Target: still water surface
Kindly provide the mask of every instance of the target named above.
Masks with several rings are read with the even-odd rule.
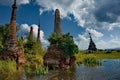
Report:
[[[24,75],[23,74],[22,80],[29,80],[27,79],[34,80],[120,80],[120,59],[103,59],[102,61],[101,59],[102,65],[100,66],[96,66],[92,67],[94,66],[77,65],[74,70],[70,70],[72,71],[69,70],[65,71],[67,70],[62,70],[50,71],[47,75],[41,76],[35,76],[27,77]]]

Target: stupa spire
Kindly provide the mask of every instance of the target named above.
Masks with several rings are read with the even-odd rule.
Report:
[[[30,27],[29,38],[27,39],[31,40],[29,39],[33,39],[33,27],[32,26]]]
[[[16,20],[16,13],[17,7],[16,0],[14,0],[14,4],[12,6],[13,10],[12,11],[12,16],[11,14],[12,18],[11,16],[11,21],[14,20]]]
[[[14,0],[14,4],[12,6],[12,11],[10,23],[9,27],[8,31],[9,29],[8,35],[8,39],[12,39],[17,40],[16,37],[16,29],[17,31],[16,24],[16,11],[17,9],[16,0]]]
[[[90,31],[89,33],[90,41],[88,49],[90,51],[96,51],[97,49],[95,44],[92,39]]]
[[[8,58],[16,60],[17,64],[24,64],[26,61],[25,57],[24,57],[22,49],[20,48],[17,42],[16,29],[17,31],[16,22],[16,13],[17,7],[16,0],[14,0],[14,4],[12,6],[12,12],[9,27],[8,25],[8,30],[7,39],[5,43],[4,48],[0,53],[3,53],[1,54],[0,55],[2,60],[3,58],[5,60],[6,59],[10,59]]]
[[[62,31],[60,18],[60,12],[58,8],[57,10],[56,8],[55,13],[54,26],[54,32],[57,34],[62,34]]]
[[[41,45],[40,34],[40,21],[39,19],[38,30],[37,39],[37,43],[38,41]]]

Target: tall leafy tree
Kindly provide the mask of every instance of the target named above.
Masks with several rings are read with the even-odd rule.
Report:
[[[57,46],[55,47],[57,47],[64,51],[66,55],[66,56],[70,57],[74,55],[76,53],[78,53],[78,47],[74,42],[73,37],[69,34],[71,33],[69,33],[62,35],[58,35],[55,33],[53,33],[48,39],[52,45],[53,44]]]

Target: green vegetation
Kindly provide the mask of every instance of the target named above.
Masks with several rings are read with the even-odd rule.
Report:
[[[83,64],[87,66],[92,66],[101,65],[101,61],[97,59],[94,57],[86,57],[88,58],[84,58]]]
[[[55,44],[56,46],[57,47],[63,50],[68,57],[70,57],[74,55],[76,53],[78,53],[78,47],[74,42],[73,38],[69,33],[62,35],[54,33],[53,33],[48,40],[49,40],[51,44]]]
[[[0,52],[3,48],[3,44],[4,46],[5,41],[7,38],[8,28],[8,24],[4,25],[6,26],[0,25]]]
[[[42,47],[40,43],[34,40],[33,36],[30,35],[25,43],[22,39],[17,40],[19,41],[18,42],[26,57],[27,61],[26,65],[25,66],[25,72],[30,75],[33,74],[44,74],[48,72],[48,68],[44,67],[43,62],[43,57],[45,52]]]
[[[42,75],[47,73],[48,72],[48,68],[46,67],[44,67],[43,62],[43,56],[45,52],[40,43],[35,40],[34,40],[33,36],[29,36],[26,42],[22,39],[18,39],[18,44],[22,50],[24,55],[25,55],[27,61],[25,66],[21,68],[23,69],[23,71],[19,73],[24,73],[24,72],[28,74],[42,74]],[[0,79],[4,78],[2,79],[7,79],[7,78],[11,80],[18,80],[16,79],[8,78],[11,77],[13,75],[15,76],[12,78],[16,78],[17,71],[18,73],[19,71],[20,70],[16,70],[16,62],[14,61],[9,60],[7,61],[0,61],[0,72],[1,70],[0,74],[1,72]],[[8,25],[2,26],[1,24],[0,27],[0,52],[3,48],[3,46],[6,40],[8,31],[7,28],[8,30]]]
[[[82,64],[80,63],[86,62],[86,59],[92,62],[91,59],[93,59],[97,62],[98,62],[98,59],[113,59],[120,58],[120,53],[117,51],[108,51],[111,53],[107,53],[109,52],[104,50],[103,51],[99,51],[91,53],[90,54],[85,51],[79,51],[79,53],[74,55],[76,56],[76,63],[78,64]],[[96,59],[97,60],[95,60],[95,59]]]
[[[36,74],[37,75],[43,75],[47,73],[48,73],[48,67],[44,67],[43,62],[43,57],[45,52],[40,44],[40,43],[35,40],[34,40],[33,36],[29,36],[28,40],[25,42],[24,40],[20,39],[18,39],[18,43],[23,52],[23,55],[24,53],[27,60],[26,65],[18,70],[16,68],[17,66],[15,61],[8,60],[6,61],[0,60],[0,79],[5,80],[9,80],[7,79],[13,80],[17,80],[17,79],[21,74],[26,73],[28,75]],[[105,58],[109,59],[120,58],[120,51],[114,51],[110,50],[106,51],[96,51],[98,52],[89,53],[85,51],[79,51],[79,53],[78,52],[78,48],[76,44],[75,44],[72,35],[71,37],[69,33],[62,35],[58,35],[60,34],[53,33],[48,40],[51,42],[49,43],[56,45],[56,47],[60,48],[61,49],[65,52],[68,57],[70,57],[74,55],[76,56],[76,63],[79,64],[83,63],[83,64],[87,65],[92,64],[92,65],[96,64],[100,64],[99,58],[100,59],[105,59]],[[5,41],[7,38],[8,28],[7,30],[8,25],[2,26],[1,24],[0,26],[0,52],[3,48],[3,44],[4,46]],[[77,52],[78,54],[76,54]]]
[[[18,80],[19,75],[23,73],[24,71],[22,68],[19,70],[16,69],[17,65],[16,67],[16,62],[14,61],[8,60],[6,61],[0,60],[0,80]]]

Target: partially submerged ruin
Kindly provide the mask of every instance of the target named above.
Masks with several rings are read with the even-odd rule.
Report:
[[[50,43],[50,46],[49,46],[47,51],[45,55],[44,56],[44,65],[50,67],[48,68],[58,67],[66,69],[68,69],[68,67],[74,64],[75,60],[75,56],[69,57],[68,58],[64,51],[56,46],[56,44]],[[62,30],[60,18],[60,12],[57,8],[55,12],[54,27],[54,32],[57,36],[58,38],[58,36],[63,37],[62,32]]]
[[[22,50],[19,46],[17,42],[16,29],[17,31],[16,22],[16,11],[17,9],[16,0],[14,0],[14,4],[12,6],[12,11],[10,23],[8,27],[8,29],[7,40],[5,41],[4,48],[0,53],[0,59],[7,60],[8,59],[12,59],[17,60],[15,61],[19,64],[25,64],[26,60]]]

